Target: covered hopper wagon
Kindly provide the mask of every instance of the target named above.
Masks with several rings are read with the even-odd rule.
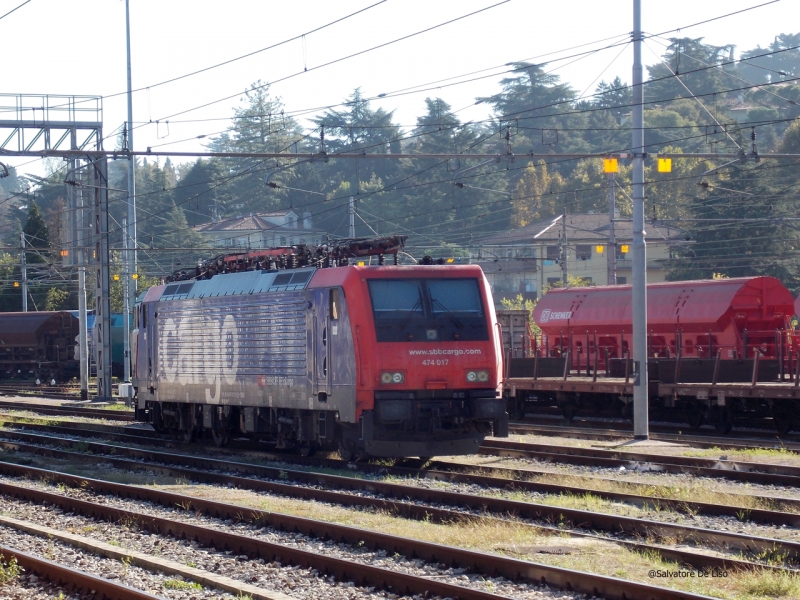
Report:
[[[66,381],[79,374],[79,361],[75,360],[74,346],[79,329],[78,319],[69,313],[62,311],[43,311],[39,312],[20,312],[0,313],[0,379],[33,379]]]
[[[682,411],[693,428],[709,422],[720,431],[729,431],[735,415],[773,416],[778,431],[787,431],[793,427],[799,394],[797,385],[798,353],[791,329],[791,320],[796,311],[794,296],[774,277],[751,277],[730,279],[655,283],[647,286],[648,329],[647,342],[649,393],[652,410],[675,409]],[[581,407],[605,408],[614,406],[630,417],[632,405],[632,297],[630,285],[551,290],[539,301],[532,316],[543,333],[528,357],[508,360],[507,387],[510,391],[514,412],[521,413],[529,402],[547,402],[558,405],[568,419]]]

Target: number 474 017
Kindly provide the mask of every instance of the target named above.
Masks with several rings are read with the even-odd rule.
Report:
[[[449,359],[426,359],[422,361],[422,366],[445,366],[449,364]]]

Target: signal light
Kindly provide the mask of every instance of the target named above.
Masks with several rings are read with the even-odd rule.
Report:
[[[139,277],[138,273],[133,273],[131,277],[133,278],[131,279],[137,280]]]
[[[663,173],[667,173],[672,172],[672,158],[658,158],[657,164],[657,168],[658,172]]]
[[[20,286],[19,282],[15,281],[14,283],[14,287],[17,288]]]
[[[66,257],[69,255],[69,251],[65,249],[62,249],[60,252],[60,256],[62,257]]]
[[[604,173],[617,173],[619,169],[618,166],[618,158],[604,158],[603,161],[603,165]]]
[[[600,245],[598,245],[597,244],[596,249],[597,254],[603,254],[604,252],[604,246]]]
[[[448,264],[456,262],[455,261],[455,259],[453,258],[448,258],[446,261]]]
[[[120,277],[119,274],[114,274],[113,276],[113,280],[115,281],[119,281]]]
[[[629,245],[625,244],[620,246],[622,247],[620,249],[622,254],[623,253],[628,253],[629,249]]]

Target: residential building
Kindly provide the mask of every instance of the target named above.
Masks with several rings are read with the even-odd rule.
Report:
[[[193,228],[217,248],[237,248],[260,249],[301,244],[316,245],[323,243],[325,239],[325,232],[312,227],[311,216],[309,212],[304,213],[302,220],[291,209],[277,212],[253,213],[245,216],[241,214],[235,218],[204,224]]]
[[[498,306],[502,298],[514,298],[520,294],[527,299],[536,299],[547,286],[561,282],[564,273],[562,256],[566,255],[566,270],[569,275],[585,278],[590,285],[608,285],[608,246],[610,223],[608,215],[588,213],[560,216],[483,238],[471,250],[471,262],[480,264],[490,283]],[[682,230],[656,223],[647,223],[647,262],[648,282],[659,282],[665,279],[669,260],[676,246],[686,244]],[[614,222],[616,243],[616,284],[632,283],[632,221],[618,217]]]

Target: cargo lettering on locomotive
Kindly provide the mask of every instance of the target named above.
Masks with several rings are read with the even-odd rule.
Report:
[[[163,326],[160,330],[158,352],[161,357],[159,379],[184,386],[189,385],[209,385],[205,390],[206,402],[219,402],[222,382],[228,385],[235,384],[239,368],[239,342],[236,322],[233,316],[228,313],[220,323],[215,323],[211,317],[198,315],[180,319],[170,318],[163,321]],[[202,336],[191,335],[190,330],[199,323]]]

